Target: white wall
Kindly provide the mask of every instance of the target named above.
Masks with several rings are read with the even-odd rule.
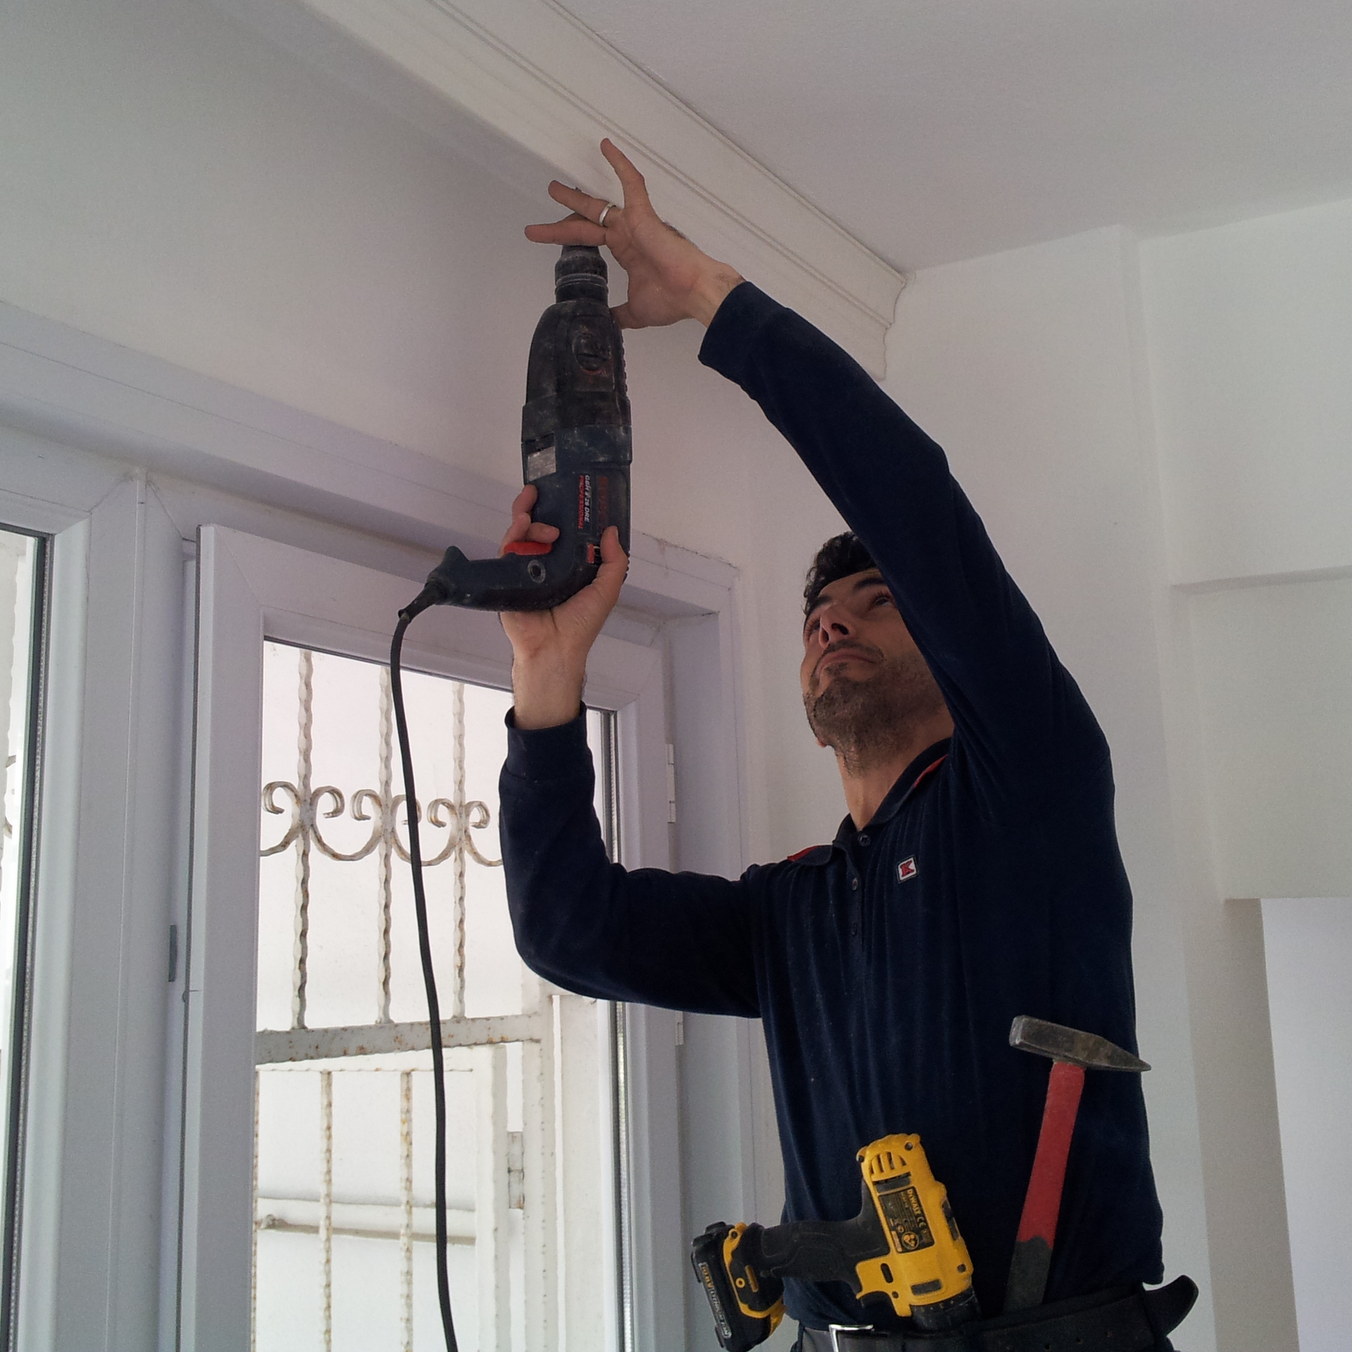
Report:
[[[1191,598],[1192,641],[1205,756],[1206,784],[1215,840],[1220,893],[1227,897],[1352,895],[1352,578],[1333,578],[1218,591]]]
[[[1348,440],[1352,329],[1346,303],[1352,242],[1352,203],[1345,202],[1146,242],[1140,247],[1142,308],[1167,541],[1168,590],[1160,614],[1176,835],[1188,882],[1184,916],[1212,1259],[1221,1347],[1296,1346],[1295,1307],[1285,1241],[1285,1206],[1270,1195],[1283,1165],[1261,917],[1254,896],[1346,891],[1352,789],[1338,753],[1352,742],[1352,654],[1347,647],[1347,577],[1352,558]],[[1242,1190],[1255,1185],[1263,1191],[1264,1235],[1251,1222],[1258,1201]]]
[[[1352,1116],[1352,985],[1347,976],[1352,954],[1352,897],[1263,900],[1262,911],[1269,1001],[1281,1129],[1282,1155],[1293,1260],[1300,1352],[1342,1352],[1352,1323],[1352,1288],[1347,1281],[1348,1255],[1352,1250],[1352,1157],[1347,1150],[1346,1127]]]
[[[1120,836],[1137,897],[1136,955],[1142,1045],[1157,1067],[1147,1078],[1155,1161],[1166,1209],[1166,1262],[1212,1284],[1220,1348],[1293,1347],[1297,1333],[1285,1247],[1281,1163],[1257,906],[1225,897],[1345,891],[1352,795],[1345,767],[1352,738],[1352,620],[1344,572],[1352,561],[1352,401],[1352,326],[1346,301],[1352,245],[1352,203],[1339,205],[1141,243],[1110,230],[920,273],[902,296],[889,342],[888,390],[942,443],[1002,552],[1100,716],[1115,751]],[[1208,1311],[1200,1307],[1187,1324],[1188,1346],[1206,1345]],[[1244,1220],[1258,1204],[1271,1219],[1261,1240]],[[1244,579],[1282,581],[1282,586],[1242,587]]]
[[[1352,305],[1352,200],[1145,242],[1141,249],[1147,330],[1160,437],[1162,480],[1168,517],[1170,578],[1179,583],[1349,567],[1352,555]]]
[[[1155,404],[1171,580],[1186,588],[1187,636],[1219,890],[1222,896],[1340,895],[1352,888],[1352,777],[1346,769],[1352,736],[1352,396],[1352,210],[1350,201],[1147,242],[1141,246],[1144,311]]]
[[[11,303],[388,439],[507,478],[513,477],[520,374],[546,260],[537,260],[519,232],[529,214],[482,172],[468,176],[425,138],[318,77],[204,4],[130,0],[111,7],[86,0],[18,0],[7,8],[0,58],[0,182],[0,295]]]
[[[1159,546],[1137,404],[1129,244],[1118,231],[1105,231],[920,273],[903,294],[889,342],[888,391],[945,447],[956,475],[982,514],[993,539],[1100,718],[1114,751],[1119,833],[1136,900],[1135,948],[1141,1049],[1155,1068],[1145,1077],[1155,1169],[1166,1218],[1166,1265],[1170,1276],[1184,1270],[1206,1287],[1208,1260],[1191,1049],[1185,1012],[1188,1000],[1176,909],[1180,892],[1166,795],[1165,739],[1154,616],[1154,562]],[[1187,1327],[1190,1347],[1213,1345],[1205,1300]]]

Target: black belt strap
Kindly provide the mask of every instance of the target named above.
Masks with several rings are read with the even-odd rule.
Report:
[[[1138,1288],[1119,1288],[986,1320],[942,1333],[887,1333],[839,1328],[827,1331],[802,1327],[800,1346],[803,1352],[1141,1352],[1167,1345],[1166,1335],[1184,1319],[1197,1298],[1197,1286],[1183,1275],[1167,1286],[1148,1291]]]

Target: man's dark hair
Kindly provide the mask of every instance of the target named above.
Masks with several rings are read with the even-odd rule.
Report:
[[[853,532],[845,532],[826,541],[817,553],[807,575],[804,593],[804,615],[809,614],[817,602],[823,589],[840,578],[876,568],[876,564],[866,547]]]

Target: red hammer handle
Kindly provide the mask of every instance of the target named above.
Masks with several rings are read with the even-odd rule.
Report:
[[[1017,1238],[1020,1242],[1036,1237],[1043,1238],[1050,1249],[1054,1242],[1068,1158],[1085,1077],[1085,1068],[1065,1062],[1055,1062],[1052,1067],[1039,1140]]]
[[[1084,1082],[1085,1068],[1058,1060],[1052,1066],[1038,1144],[1018,1233],[1004,1311],[1030,1308],[1042,1302],[1057,1225],[1069,1153]]]

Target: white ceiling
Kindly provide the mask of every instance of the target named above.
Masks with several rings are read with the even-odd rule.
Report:
[[[1344,0],[834,0],[565,0],[568,10],[889,262],[909,270],[1121,222],[1149,234],[1352,195],[1352,2]]]

